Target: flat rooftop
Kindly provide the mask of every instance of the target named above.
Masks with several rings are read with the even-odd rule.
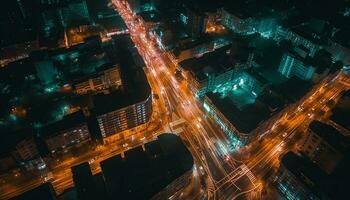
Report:
[[[45,138],[48,137],[53,136],[60,133],[62,131],[66,130],[84,123],[88,123],[86,121],[86,119],[82,111],[77,111],[77,112],[64,116],[62,119],[57,121],[53,123],[43,127],[40,132],[41,136]]]
[[[195,76],[199,81],[204,80],[208,78],[208,74],[219,73],[223,72],[227,70],[232,69],[233,66],[229,55],[226,54],[226,51],[230,49],[231,45],[227,45],[213,52],[205,53],[202,57],[198,58],[193,58],[180,62],[180,64],[184,69],[189,71],[195,75]]]
[[[73,180],[78,199],[89,200],[103,199],[107,199],[107,194],[106,192],[102,174],[100,173],[93,175],[92,174],[89,163],[85,162],[71,168],[71,169],[73,176]]]
[[[331,120],[347,129],[348,130],[350,131],[350,90],[349,90],[345,92],[339,101],[336,106],[332,111]]]
[[[235,126],[238,131],[243,133],[247,133],[247,134],[257,128],[260,123],[265,120],[269,118],[270,112],[266,106],[258,101],[253,100],[253,97],[249,98],[249,94],[242,90],[237,90],[237,91],[228,96],[222,97],[220,93],[216,93],[210,92],[206,94],[207,96],[218,110]],[[248,104],[243,105],[237,103],[242,103],[241,99]]]
[[[132,105],[139,102],[144,101],[151,96],[151,89],[146,76],[142,68],[145,65],[142,61],[141,56],[136,52],[133,44],[129,36],[119,36],[115,40],[117,48],[118,60],[120,69],[123,86],[122,90],[113,91],[109,93],[105,94],[98,94],[94,96],[93,104],[97,115],[105,114],[127,106]]]
[[[192,169],[194,162],[193,158],[181,139],[177,136],[173,134],[161,134],[157,140],[145,144],[145,150],[140,147],[135,148],[125,152],[125,156],[124,160],[120,155],[115,156],[103,161],[100,163],[105,179],[107,190],[111,196],[121,199],[140,200],[149,199],[158,193],[173,181]]]
[[[176,56],[182,51],[186,50],[191,49],[200,45],[206,44],[214,39],[211,35],[207,34],[204,34],[199,37],[200,38],[195,39],[187,40],[182,41],[178,47],[174,49],[174,53]]]
[[[319,121],[312,121],[309,126],[309,127],[312,131],[318,135],[330,145],[342,152],[345,151],[346,148],[349,147],[350,141],[350,139],[347,137],[341,134],[337,129],[332,126],[328,124],[323,123]]]
[[[10,155],[11,153],[15,148],[18,143],[24,140],[30,139],[34,137],[36,132],[33,128],[29,127],[23,127],[21,128],[16,130],[10,131],[1,130],[4,131],[3,134],[0,134],[0,157]]]
[[[329,185],[329,178],[316,164],[312,163],[313,162],[305,157],[301,156],[300,156],[292,152],[288,152],[287,154],[282,157],[281,161],[285,168],[289,170],[301,183],[305,184],[306,187],[316,195],[320,197],[324,195],[320,192]]]
[[[144,101],[151,97],[151,89],[146,77],[144,73],[140,68],[129,75],[131,80],[125,83],[127,88],[124,90],[111,91],[113,92],[106,94],[101,93],[94,96],[94,108],[97,115],[105,114],[125,107]]]
[[[48,182],[41,185],[20,195],[10,199],[13,200],[41,200],[39,199],[46,200],[56,200],[56,194],[51,183]]]
[[[294,78],[291,78],[286,81],[279,84],[276,84],[270,87],[270,89],[278,94],[282,95],[288,102],[295,102],[301,98],[311,89],[312,85],[312,83],[311,82],[302,80],[296,77],[292,77]]]

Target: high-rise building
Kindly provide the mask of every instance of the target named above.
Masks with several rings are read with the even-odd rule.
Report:
[[[77,199],[80,200],[89,200],[102,199],[106,198],[103,193],[99,192],[98,187],[99,185],[95,184],[96,177],[93,176],[90,166],[88,162],[85,162],[78,165],[72,167],[71,170],[72,172],[74,185],[76,189],[77,193]]]
[[[76,93],[80,94],[84,94],[90,92],[97,92],[106,89],[110,88],[114,88],[114,89],[122,87],[122,82],[119,67],[116,65],[108,69],[106,69],[92,76],[77,80],[75,84],[74,84],[76,91]]]
[[[108,94],[100,94],[96,96],[95,101],[95,107],[97,120],[101,131],[102,137],[105,138],[140,125],[146,124],[150,120],[152,113],[152,96],[150,91],[143,96],[134,95],[133,94],[134,98],[129,98],[132,96],[127,96],[117,92],[115,92]],[[123,138],[123,135],[118,135],[118,138]]]
[[[52,124],[43,127],[40,131],[40,135],[43,139],[46,145],[48,152],[52,154],[61,153],[65,153],[69,151],[73,147],[78,147],[90,141],[91,141],[91,134],[85,117],[82,112],[83,111],[79,111],[72,114],[67,115],[62,119]]]
[[[184,5],[184,12],[180,13],[179,16],[180,21],[181,21],[190,37],[196,38],[198,37],[205,32],[206,25],[208,20],[208,17],[203,13],[193,8],[188,7],[190,6]]]
[[[198,98],[202,98],[206,93],[214,90],[218,85],[222,85],[231,81],[233,77],[234,71],[234,67],[233,67],[229,57],[225,52],[231,47],[228,45],[213,52],[206,53],[202,57],[198,58],[193,58],[185,60],[179,63],[181,67],[185,70],[189,71],[187,78],[189,83],[188,85],[190,89]]]
[[[302,146],[302,151],[307,157],[315,163],[322,169],[328,173],[331,173],[343,156],[347,145],[349,145],[349,138],[345,137],[332,126],[318,121],[314,121],[310,123],[307,137],[306,137]]]
[[[313,200],[328,199],[323,192],[320,186],[322,185],[324,186],[327,181],[327,178],[325,173],[313,163],[304,156],[299,155],[292,152],[288,152],[287,154],[282,157],[281,164],[278,170],[275,180],[277,187],[281,192],[287,199],[309,199]]]
[[[127,131],[134,128],[137,130],[148,125],[152,115],[152,92],[145,73],[141,67],[135,67],[141,65],[137,60],[139,55],[131,52],[131,49],[124,49],[120,48],[120,54],[121,58],[119,63],[120,71],[120,75],[122,78],[123,90],[111,90],[100,93],[94,96],[92,112],[94,116],[96,116],[98,124],[100,129],[103,142],[108,142],[127,138],[135,134],[135,131]],[[121,38],[120,43],[131,42],[130,39]]]
[[[254,20],[250,17],[244,15],[238,16],[233,14],[229,12],[224,9],[219,9],[218,13],[223,24],[223,25],[237,33],[242,34],[249,34],[254,33],[254,28],[253,24]]]
[[[7,142],[1,143],[2,148],[0,150],[1,152],[0,159],[4,159],[3,164],[5,168],[6,166],[11,167],[10,156],[16,163],[17,167],[19,166],[27,169],[35,167],[38,163],[42,161],[40,157],[39,150],[38,150],[36,142],[34,138],[35,136],[35,129],[28,127],[24,127],[17,130],[10,132],[5,132],[4,136],[7,139],[1,138],[0,139]],[[16,166],[14,162],[12,166]]]
[[[309,50],[309,54],[310,56],[314,56],[317,51],[318,50],[320,49],[320,45],[315,42],[300,35],[294,32],[293,31],[280,26],[276,29],[276,37],[281,39],[285,39],[291,41],[293,45],[298,46],[300,45],[308,49]]]
[[[24,162],[29,161],[35,159],[40,156],[35,142],[33,138],[35,134],[35,130],[29,127],[25,127],[15,131],[6,133],[8,134],[7,141],[10,146],[8,147],[12,153],[13,156],[17,162]]]
[[[57,197],[54,189],[51,183],[49,182],[47,182],[35,188],[21,194],[13,198],[10,199],[15,200],[21,200],[38,199],[53,200],[57,200]]]
[[[103,180],[105,180],[106,189],[108,194],[113,197],[117,196],[121,199],[139,200],[144,199],[151,199],[155,200],[166,199],[171,199],[171,196],[176,196],[173,194],[179,193],[185,187],[190,184],[192,179],[194,162],[192,156],[179,136],[172,134],[163,134],[158,136],[157,140],[146,143],[143,148],[140,146],[124,152],[125,157],[123,158],[119,155],[114,156],[105,160],[100,163],[103,175]]]
[[[285,53],[283,56],[278,70],[280,73],[288,78],[292,78],[294,76],[298,77],[303,80],[310,80],[314,74],[315,70],[315,68],[310,65],[306,65],[302,60],[302,59],[297,56],[290,53]]]
[[[17,144],[16,145],[16,155],[18,155],[18,158],[23,161],[28,161],[36,158],[39,156],[39,152],[35,143],[34,138],[29,138],[21,141]]]

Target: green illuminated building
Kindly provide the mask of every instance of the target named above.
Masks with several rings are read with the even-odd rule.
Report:
[[[190,58],[179,63],[182,69],[188,72],[187,74],[188,84],[190,89],[199,99],[203,98],[206,93],[218,90],[218,88],[231,87],[235,84],[239,84],[240,79],[242,79],[254,87],[257,85],[252,82],[254,80],[250,78],[249,79],[246,73],[240,73],[249,67],[251,62],[252,57],[249,53],[243,56],[244,58],[236,57],[236,55],[231,54],[231,45],[227,45],[212,52],[205,53],[204,55],[199,58]]]
[[[233,80],[222,85],[217,85],[215,90],[206,94],[204,98],[204,103],[203,105],[205,109],[209,114],[218,124],[231,140],[232,147],[235,148],[242,146],[250,142],[256,135],[262,122],[268,119],[270,115],[270,112],[266,105],[258,99],[259,95],[263,92],[263,89],[267,86],[267,82],[261,82],[250,74],[243,72],[245,73],[238,73],[235,75]]]
[[[283,55],[278,71],[283,75],[288,78],[293,78],[291,77],[295,76],[303,80],[310,80],[314,74],[315,70],[315,68],[310,65],[308,65],[304,62],[303,62],[301,57],[290,53],[286,53]]]

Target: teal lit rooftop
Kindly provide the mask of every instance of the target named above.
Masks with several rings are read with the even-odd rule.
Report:
[[[258,81],[254,74],[250,73],[240,73],[230,82],[226,83],[222,85],[219,84],[214,91],[207,94],[207,98],[209,98],[211,102],[217,109],[234,125],[239,132],[244,133],[249,133],[255,129],[261,122],[268,119],[271,113],[269,107],[259,97],[264,95],[263,90],[264,82]]]
[[[245,79],[241,78],[238,83],[231,84],[227,86],[219,86],[215,91],[214,89],[214,93],[219,93],[221,98],[226,98],[226,97],[232,101],[236,107],[240,109],[241,110],[244,106],[255,103],[257,97],[257,93],[250,89],[249,86],[244,85],[244,80]]]

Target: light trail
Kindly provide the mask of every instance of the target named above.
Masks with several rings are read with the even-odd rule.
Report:
[[[125,0],[113,0],[116,9],[123,19],[129,30],[129,34],[150,72],[146,74],[152,89],[153,93],[162,94],[157,104],[161,116],[161,127],[154,130],[159,130],[165,128],[171,120],[171,113],[175,113],[186,120],[190,124],[185,127],[181,137],[190,144],[190,150],[196,161],[196,165],[202,166],[207,175],[208,195],[212,199],[234,199],[249,192],[254,191],[247,185],[239,186],[235,183],[242,178],[254,175],[261,176],[278,163],[278,156],[289,150],[286,148],[280,148],[281,144],[285,144],[287,138],[291,139],[295,130],[311,121],[307,114],[312,111],[312,107],[316,110],[325,108],[325,102],[320,103],[320,99],[334,99],[338,98],[340,93],[347,88],[344,84],[338,83],[339,78],[343,83],[350,83],[349,78],[342,76],[337,76],[337,78],[327,79],[314,87],[314,89],[298,104],[306,107],[301,111],[296,113],[292,120],[287,122],[283,119],[277,119],[287,124],[281,131],[272,130],[267,134],[266,138],[270,138],[270,142],[259,145],[259,151],[251,156],[248,161],[240,161],[229,155],[227,160],[221,156],[222,152],[213,144],[212,140],[218,140],[224,145],[229,144],[226,135],[219,131],[214,122],[211,118],[205,118],[206,114],[197,103],[196,99],[186,87],[178,83],[174,77],[174,72],[178,64],[169,54],[158,48],[151,35],[149,35],[146,29],[137,16],[133,14]],[[79,158],[75,161],[69,161],[57,167],[54,172],[55,179],[53,182],[56,190],[61,192],[72,186],[71,173],[64,170],[71,166],[87,160]],[[42,181],[34,180],[23,185],[10,187],[11,189],[7,190],[6,197],[13,196],[39,185]],[[103,151],[103,155],[96,162],[100,161],[109,157],[120,153],[120,150],[108,151]],[[220,172],[224,175],[220,178],[216,177]],[[281,138],[280,134],[286,132],[286,136]],[[193,125],[199,122],[199,128]],[[145,140],[155,138],[151,136]],[[255,187],[257,183],[251,182]],[[99,172],[100,168],[95,171]],[[312,99],[308,97],[312,95]]]

